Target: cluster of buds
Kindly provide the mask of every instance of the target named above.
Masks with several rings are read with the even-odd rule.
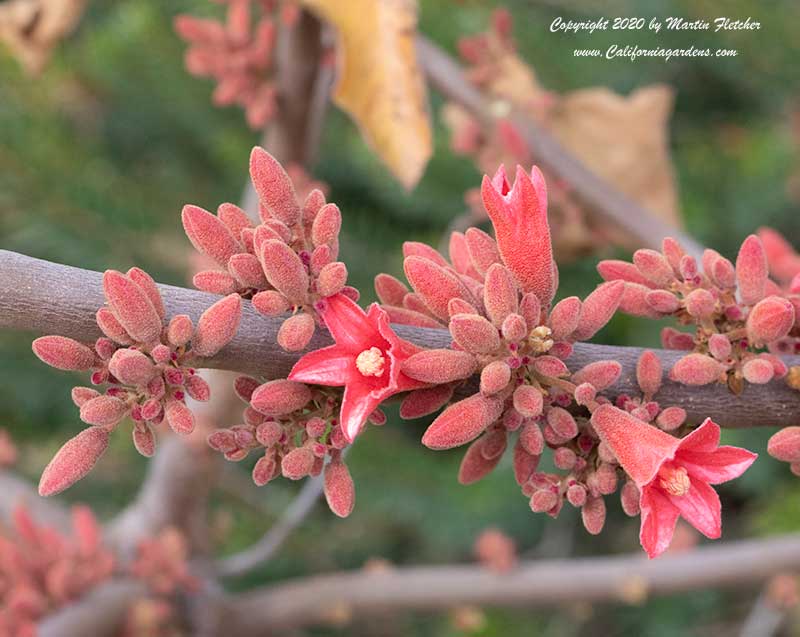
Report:
[[[36,624],[44,616],[68,604],[111,576],[114,564],[112,554],[101,546],[99,526],[88,508],[80,506],[73,508],[72,515],[74,537],[66,537],[54,530],[37,524],[24,507],[18,506],[14,512],[12,532],[0,534],[0,637],[33,637],[36,633]]]
[[[187,434],[194,430],[194,417],[186,402],[187,397],[206,402],[210,394],[209,386],[195,371],[195,366],[205,358],[215,354],[232,339],[238,328],[241,310],[240,296],[233,294],[215,303],[202,314],[196,326],[187,315],[176,315],[167,322],[164,305],[158,288],[151,277],[138,268],[132,268],[125,274],[111,270],[104,272],[103,285],[107,305],[96,312],[97,325],[105,335],[90,346],[62,336],[45,336],[33,341],[33,351],[44,362],[58,369],[72,371],[91,371],[91,384],[105,387],[104,393],[90,387],[74,387],[71,398],[80,410],[80,418],[90,426],[66,443],[57,453],[43,473],[39,487],[41,495],[52,495],[70,486],[89,472],[108,445],[110,434],[123,419],[129,416],[133,422],[133,444],[142,455],[152,456],[155,449],[154,427],[166,421],[176,433]]]
[[[194,276],[194,285],[202,290],[218,294],[235,293],[252,300],[253,308],[269,317],[291,312],[278,331],[278,342],[287,352],[304,350],[314,334],[319,317],[316,306],[327,297],[342,292],[357,301],[358,291],[346,285],[347,271],[344,263],[337,261],[339,248],[338,239],[341,223],[341,214],[336,204],[326,203],[324,194],[318,189],[311,190],[302,204],[298,201],[292,181],[281,165],[262,148],[254,148],[250,161],[250,175],[260,201],[260,222],[255,227],[243,210],[232,204],[222,204],[215,215],[197,206],[185,205],[182,215],[183,225],[188,237],[196,249],[213,260],[219,269],[202,271]]]
[[[575,403],[585,406],[597,404],[597,394],[615,382],[622,369],[617,361],[598,361],[572,373],[564,361],[572,354],[573,342],[592,338],[614,314],[625,286],[614,282],[601,285],[584,300],[571,296],[551,306],[557,287],[557,273],[553,260],[546,214],[547,202],[543,177],[535,167],[530,176],[519,168],[512,188],[502,167],[492,180],[484,179],[482,197],[495,229],[496,239],[475,228],[451,236],[449,261],[431,247],[406,243],[404,270],[414,292],[398,280],[384,274],[376,278],[376,289],[388,313],[395,321],[448,326],[453,342],[451,348],[421,351],[409,357],[400,368],[408,377],[429,385],[406,395],[401,407],[402,417],[415,418],[432,413],[450,401],[457,387],[476,373],[480,375],[479,391],[448,406],[430,425],[421,442],[432,449],[447,449],[470,443],[459,470],[460,483],[470,484],[484,477],[499,463],[513,432],[520,431],[513,452],[515,477],[535,510],[557,515],[566,496],[567,486],[554,488],[551,477],[535,472],[545,446],[551,447],[556,466],[570,472],[563,485],[572,482],[571,502],[592,512],[600,507],[596,500],[608,488],[606,476],[616,484],[616,470],[604,464],[595,468],[587,459],[597,446],[596,438],[567,409]],[[604,483],[593,498],[579,482]],[[597,533],[602,523],[590,522],[586,527]]]
[[[164,597],[173,595],[181,591],[192,592],[197,590],[200,582],[189,572],[189,547],[183,534],[177,528],[167,527],[154,537],[143,540],[138,544],[136,558],[127,566],[131,576],[144,581],[152,595]]]
[[[602,284],[583,301],[571,296],[551,306],[558,286],[547,219],[547,195],[542,175],[535,167],[530,176],[519,168],[512,187],[501,168],[492,180],[484,178],[481,198],[495,230],[495,239],[475,228],[451,236],[449,260],[427,245],[405,244],[405,273],[413,291],[392,276],[378,275],[375,290],[394,321],[426,326],[447,325],[453,340],[450,348],[414,352],[400,364],[404,375],[427,385],[408,394],[402,403],[400,416],[413,418],[427,415],[450,403],[457,390],[471,387],[466,380],[478,373],[481,381],[475,393],[448,405],[426,431],[421,442],[432,449],[447,449],[470,443],[459,470],[459,481],[467,485],[484,477],[498,464],[514,432],[518,432],[513,450],[513,472],[533,511],[556,517],[566,502],[581,509],[584,527],[592,534],[600,533],[606,518],[605,496],[616,492],[622,477],[621,504],[628,515],[642,514],[641,543],[652,558],[667,549],[679,515],[708,537],[720,536],[720,502],[710,485],[738,477],[756,458],[747,450],[718,446],[720,428],[709,420],[682,439],[665,432],[679,433],[687,417],[680,407],[661,408],[654,398],[661,386],[662,364],[653,352],[643,352],[636,371],[642,396],[618,396],[616,406],[600,393],[617,382],[622,366],[614,360],[596,361],[574,372],[566,364],[576,341],[589,339],[605,325],[625,299],[628,283],[614,278]],[[536,471],[546,446],[560,474]]]
[[[262,486],[280,475],[292,480],[297,480],[325,472],[325,493],[331,511],[344,518],[353,510],[355,498],[354,485],[348,469],[343,460],[342,451],[348,444],[339,422],[341,392],[335,389],[315,387],[282,378],[262,384],[254,378],[243,376],[236,379],[235,389],[238,396],[249,404],[244,413],[244,423],[216,431],[208,437],[208,444],[231,461],[242,461],[252,450],[260,454],[252,472],[254,484]]]
[[[189,46],[185,56],[186,69],[193,75],[213,78],[217,83],[212,99],[216,106],[240,105],[245,111],[248,124],[255,129],[261,128],[274,116],[277,106],[277,93],[273,76],[273,56],[276,38],[276,13],[278,3],[273,0],[227,0],[227,14],[225,22],[186,15],[177,16],[174,29]],[[284,26],[291,27],[296,11],[283,11]]]
[[[770,350],[777,354],[800,354],[800,255],[796,252],[788,241],[776,231],[770,228],[760,228],[757,233],[764,247],[769,268],[770,275],[779,286],[786,298],[794,305],[796,318],[795,325],[789,335],[770,344]],[[797,378],[795,389],[800,389],[800,378]]]
[[[692,351],[677,361],[670,372],[671,379],[688,385],[702,385],[724,381],[734,393],[741,393],[745,382],[762,384],[787,375],[787,366],[775,355],[761,350],[780,342],[800,327],[795,323],[799,316],[800,296],[795,295],[794,302],[770,279],[767,257],[762,241],[753,234],[742,243],[735,265],[714,250],[705,249],[700,265],[693,256],[686,254],[678,242],[669,238],[664,240],[661,252],[648,249],[635,251],[632,263],[614,260],[601,261],[597,269],[606,281],[625,281],[625,291],[619,309],[633,315],[653,318],[674,317],[681,325],[695,325],[694,334],[666,328],[662,331],[662,345],[667,348]]]

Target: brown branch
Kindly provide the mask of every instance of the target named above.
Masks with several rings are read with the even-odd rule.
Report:
[[[115,637],[123,625],[127,610],[134,601],[146,594],[146,588],[142,582],[124,579],[107,582],[90,592],[77,603],[71,604],[54,613],[39,623],[36,635],[41,637]]]
[[[523,113],[516,111],[503,118],[511,120],[530,147],[535,148],[538,162],[554,176],[567,182],[579,199],[588,205],[604,220],[627,231],[645,247],[659,249],[663,238],[669,236],[677,238],[688,252],[699,258],[703,248],[684,232],[663,221],[629,197],[615,189],[562,146],[551,134]],[[431,84],[448,99],[462,106],[486,126],[493,126],[497,118],[492,101],[485,96],[467,80],[459,64],[444,50],[423,36],[417,38],[418,55],[423,69]]]
[[[643,555],[526,562],[510,573],[496,574],[479,566],[467,565],[400,568],[377,572],[344,572],[298,579],[254,591],[228,601],[224,624],[230,633],[243,637],[260,634],[265,625],[273,630],[327,623],[336,614],[349,614],[358,617],[402,611],[434,611],[464,604],[510,607],[542,606],[574,601],[597,602],[637,602],[646,597],[714,587],[731,587],[761,581],[777,572],[800,567],[800,535],[795,534],[764,540],[753,540],[706,546],[687,552],[649,560]]]
[[[95,311],[104,304],[100,273],[56,264],[7,251],[0,251],[0,328],[24,330],[50,334],[60,334],[88,342],[100,335],[94,319]],[[726,427],[781,426],[796,424],[800,421],[800,394],[781,381],[774,381],[767,385],[747,385],[741,396],[733,396],[724,385],[692,387],[666,381],[657,397],[662,406],[677,405],[687,410],[690,420],[697,422],[707,417]],[[246,301],[239,332],[230,344],[207,362],[208,366],[269,378],[284,377],[299,356],[284,352],[276,343],[276,335],[282,319],[259,316]],[[592,361],[612,358],[622,364],[623,372],[617,383],[604,394],[612,397],[620,393],[636,394],[635,366],[642,349],[578,343],[568,363],[573,372]],[[172,286],[160,285],[169,316],[184,313],[195,319],[219,297],[205,293]],[[448,347],[450,334],[444,329],[415,328],[397,325],[398,334],[424,347]],[[684,352],[656,350],[665,368],[669,368]],[[315,349],[331,344],[328,335],[319,333],[309,347]],[[800,357],[784,358],[788,365],[800,365]]]

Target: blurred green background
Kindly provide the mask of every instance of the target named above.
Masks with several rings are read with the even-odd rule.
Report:
[[[161,282],[185,284],[189,249],[180,227],[179,210],[188,201],[212,209],[221,201],[238,201],[245,182],[248,151],[259,140],[236,108],[217,110],[210,103],[211,82],[190,77],[183,69],[183,45],[172,31],[172,17],[180,12],[212,13],[220,8],[204,1],[109,0],[92,3],[77,32],[61,45],[42,77],[28,78],[5,52],[0,50],[0,247],[55,261],[93,269],[143,267]],[[731,258],[745,235],[764,223],[800,237],[800,208],[787,186],[800,172],[800,149],[789,125],[791,109],[797,107],[800,3],[740,1],[546,2],[505,2],[515,16],[515,35],[523,56],[534,65],[545,87],[558,91],[601,85],[623,92],[654,82],[666,82],[678,92],[670,138],[687,230]],[[606,531],[596,539],[587,535],[569,506],[557,521],[531,513],[514,483],[509,461],[478,485],[461,488],[455,480],[461,452],[433,453],[418,444],[426,422],[401,422],[394,413],[389,427],[370,429],[352,452],[350,464],[357,485],[358,505],[353,516],[341,522],[320,506],[272,564],[235,587],[338,568],[359,567],[372,556],[407,565],[471,560],[471,547],[480,530],[495,525],[513,537],[525,556],[593,555],[637,550],[638,520],[625,519],[612,497]],[[402,274],[401,240],[414,239],[437,245],[449,221],[463,210],[462,192],[480,182],[470,160],[451,154],[447,132],[436,117],[435,154],[418,189],[407,195],[371,155],[351,122],[339,112],[330,113],[314,175],[330,184],[331,196],[344,212],[342,252],[354,283],[372,301],[371,277],[380,271]],[[754,600],[757,590],[696,592],[637,604],[522,611],[487,611],[485,624],[469,635],[506,636],[732,634]],[[31,354],[28,339],[0,333],[0,425],[8,428],[24,450],[19,468],[34,480],[57,447],[80,428],[68,391],[77,378],[45,367]],[[547,27],[556,15],[574,19],[621,16],[752,17],[763,23],[760,32],[660,33],[657,43],[678,48],[693,43],[740,49],[735,59],[607,61],[572,58],[573,47],[655,43],[648,33],[599,33],[579,38],[550,34]],[[763,453],[758,463],[741,479],[722,488],[726,539],[800,529],[800,483],[764,453],[768,430],[726,433],[727,440]],[[299,487],[279,480],[260,490],[249,484],[247,461],[232,491],[254,491],[259,507],[225,491],[217,494],[215,518],[222,552],[232,552],[259,537]],[[88,501],[104,519],[110,516],[134,494],[147,465],[121,431],[95,473],[65,494],[67,501]],[[494,2],[426,0],[421,5],[421,31],[453,52],[458,36],[484,31]],[[314,634],[465,635],[446,614],[320,630]],[[658,346],[658,325],[618,316],[597,339],[605,342]],[[587,293],[598,281],[591,258],[561,267],[561,296]],[[442,101],[432,96],[434,114]]]

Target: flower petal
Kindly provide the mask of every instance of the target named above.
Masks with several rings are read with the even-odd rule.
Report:
[[[676,461],[686,468],[690,476],[711,484],[719,484],[736,478],[743,474],[753,463],[758,455],[745,449],[731,446],[723,446],[710,453],[679,451],[676,455]]]
[[[720,427],[709,418],[705,418],[707,419],[696,429],[682,439],[681,440],[676,453],[684,451],[697,452],[712,452],[719,446],[720,436]]]
[[[354,375],[360,376],[355,368],[355,356],[338,344],[310,352],[302,357],[293,367],[288,377],[289,380],[327,386],[342,386],[350,382]]]
[[[721,534],[721,504],[717,493],[709,484],[700,479],[690,476],[691,486],[688,492],[682,496],[667,496],[674,506],[679,510],[682,517],[704,535],[711,539],[719,538]]]
[[[679,514],[679,510],[671,503],[669,499],[657,489],[652,487],[645,487],[640,498],[641,519],[640,536],[640,543],[651,559],[663,553],[668,547],[671,541]]]
[[[322,306],[318,311],[332,335],[337,344],[357,354],[366,349],[379,344],[383,341],[378,330],[375,316],[369,317],[360,306],[341,292],[325,299],[320,302]]]
[[[380,404],[386,397],[385,392],[371,391],[367,385],[362,383],[350,383],[346,387],[343,397],[340,415],[342,429],[348,442],[352,443],[364,426],[369,416]]]

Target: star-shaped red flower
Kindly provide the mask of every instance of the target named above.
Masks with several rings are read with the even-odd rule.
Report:
[[[717,493],[710,485],[724,483],[739,476],[757,459],[757,454],[741,448],[730,446],[720,446],[720,427],[708,418],[698,428],[682,439],[676,438],[638,419],[626,412],[606,404],[599,407],[592,415],[592,425],[602,440],[612,450],[620,464],[639,488],[641,516],[640,542],[651,559],[662,553],[670,543],[678,517],[682,517],[708,538],[715,539],[721,536],[721,505]]]
[[[387,313],[376,304],[372,304],[366,312],[353,301],[341,293],[323,299],[316,308],[337,344],[308,353],[296,363],[289,376],[290,380],[319,385],[345,387],[340,416],[342,429],[348,441],[352,442],[361,430],[370,414],[387,398],[398,393],[419,388],[425,385],[408,377],[400,371],[402,362],[421,349],[402,339],[391,329]]]

